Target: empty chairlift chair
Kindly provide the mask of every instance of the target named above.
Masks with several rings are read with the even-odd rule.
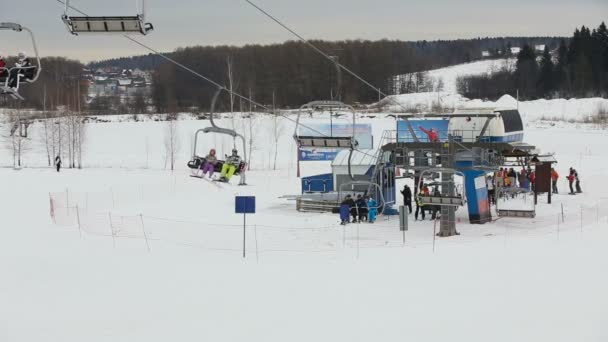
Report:
[[[136,0],[136,4],[141,12],[133,16],[75,16],[69,15],[69,11],[72,7],[70,5],[70,0],[65,0],[65,11],[62,19],[70,32],[75,35],[91,33],[104,34],[138,34],[146,35],[153,30],[153,25],[145,21],[145,0],[138,1]]]

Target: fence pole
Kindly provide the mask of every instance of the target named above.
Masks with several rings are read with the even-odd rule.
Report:
[[[561,203],[561,211],[562,223],[565,223],[564,208],[563,203]]]
[[[583,231],[583,208],[581,205],[581,214],[580,224],[581,234]]]
[[[114,210],[115,208],[115,202],[113,189],[111,186],[110,191],[112,200],[113,208]]]
[[[560,218],[558,213],[557,220],[557,238],[559,241],[560,237]]]
[[[259,263],[259,255],[258,246],[257,229],[257,225],[254,225],[254,234],[255,244],[256,258],[256,262]]]
[[[76,206],[76,210],[77,220],[79,232],[80,239],[82,239],[82,235],[81,224],[79,216],[79,208],[80,207]],[[68,209],[69,211],[69,208]]]
[[[69,207],[69,191],[67,187],[66,189],[66,207],[70,208]]]
[[[246,258],[246,215],[244,212],[243,217],[243,258]]]
[[[142,231],[144,235],[145,240],[148,251],[149,253],[151,250],[148,239],[147,234],[145,230],[145,228],[143,218],[143,214],[140,214],[140,218],[142,226]]]
[[[110,228],[113,244],[113,248],[115,248],[115,239],[114,232],[112,224],[112,221],[111,212],[108,212]]]
[[[433,255],[435,252],[436,234],[436,227],[437,219],[435,219],[433,229],[434,227],[433,232],[433,245],[432,243],[433,249]]]

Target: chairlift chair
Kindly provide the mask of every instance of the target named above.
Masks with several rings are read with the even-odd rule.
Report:
[[[3,68],[0,71],[4,71],[6,77],[0,79],[0,95],[6,95],[11,97],[16,100],[25,100],[18,92],[21,82],[34,83],[38,79],[42,68],[42,66],[33,32],[29,29],[17,23],[3,22],[5,23],[0,23],[0,31],[5,30],[11,30],[19,33],[24,31],[29,33],[35,55],[37,65],[33,65],[28,67],[21,67]],[[17,72],[16,86],[13,88],[9,87],[9,83],[11,78],[10,75],[15,73]]]
[[[528,189],[513,187],[500,187],[496,195],[496,209],[499,217],[536,218],[536,206],[534,200],[534,192]]]
[[[355,138],[356,122],[356,114],[354,108],[351,106],[338,101],[313,101],[300,107],[297,118],[295,128],[294,137],[299,148],[332,149],[354,149],[359,145]],[[300,135],[300,120],[302,113],[306,110],[318,110],[320,109],[329,109],[330,111],[339,110],[346,110],[352,113],[352,135],[338,136],[320,136]]]
[[[197,130],[195,134],[192,159],[187,164],[189,168],[193,170],[193,173],[198,171],[206,161],[205,157],[199,155],[197,151],[198,143],[198,138],[201,133],[206,134],[212,133],[213,134],[219,134],[228,135],[234,138],[238,138],[242,141],[243,147],[243,159],[236,171],[235,174],[240,176],[240,180],[239,185],[247,185],[246,181],[247,151],[246,141],[245,137],[234,130],[220,127],[214,122],[214,114],[217,101],[223,89],[219,87],[212,100],[210,115],[210,122],[212,126]],[[218,163],[214,166],[215,172],[220,172],[225,161],[218,160]]]
[[[77,16],[69,15],[69,11],[72,7],[70,5],[70,0],[65,0],[65,10],[62,19],[70,32],[74,35],[93,33],[102,34],[138,34],[146,35],[153,30],[153,25],[146,22],[145,9],[145,0],[136,0],[136,4],[138,8],[138,13],[134,16],[85,16],[87,15]]]
[[[441,187],[448,186],[450,182],[453,185],[451,193],[436,195],[432,193],[425,195],[419,194],[417,195],[419,200],[422,205],[443,206],[461,207],[465,205],[466,201],[464,193],[459,194],[457,185],[453,181],[449,182],[441,181]],[[419,191],[421,191],[425,180],[429,178],[425,174],[440,173],[448,173],[465,177],[462,172],[455,169],[447,168],[429,168],[429,169],[422,171],[420,175],[420,180],[418,186]]]

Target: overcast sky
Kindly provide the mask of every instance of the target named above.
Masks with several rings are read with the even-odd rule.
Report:
[[[363,0],[255,0],[260,5],[278,17],[306,37],[331,40],[346,39],[373,39],[428,40],[466,38],[493,36],[569,36],[575,28],[583,25],[595,27],[608,17],[608,0]],[[261,43],[281,42],[295,38],[251,7],[243,0],[147,0],[148,20],[157,28],[153,33],[140,39],[158,50],[171,51],[180,46]],[[17,22],[32,29],[36,34],[41,56],[64,56],[87,61],[149,52],[120,36],[84,36],[76,37],[69,35],[60,17],[64,7],[55,0],[0,0],[0,21]],[[135,15],[135,0],[72,0],[71,4],[92,15]],[[24,49],[30,53],[32,49],[24,34],[0,31],[0,53],[11,54]]]

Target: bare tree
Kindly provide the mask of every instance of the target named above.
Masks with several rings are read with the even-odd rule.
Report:
[[[20,110],[8,112],[7,116],[10,130],[6,140],[8,147],[13,151],[13,167],[17,168],[22,166],[22,155],[28,150],[29,140],[27,136],[27,122],[22,120]]]
[[[275,102],[274,91],[273,94],[273,120],[272,131],[274,143],[274,157],[273,170],[276,170],[277,166],[277,162],[279,143],[280,137],[284,134],[285,128],[283,121],[283,118],[276,114],[275,109]]]
[[[176,115],[169,114],[167,117],[165,132],[165,139],[164,143],[165,147],[165,167],[169,164],[171,171],[174,171],[175,163],[178,152],[179,154],[180,146],[178,136],[178,130],[176,118]]]

